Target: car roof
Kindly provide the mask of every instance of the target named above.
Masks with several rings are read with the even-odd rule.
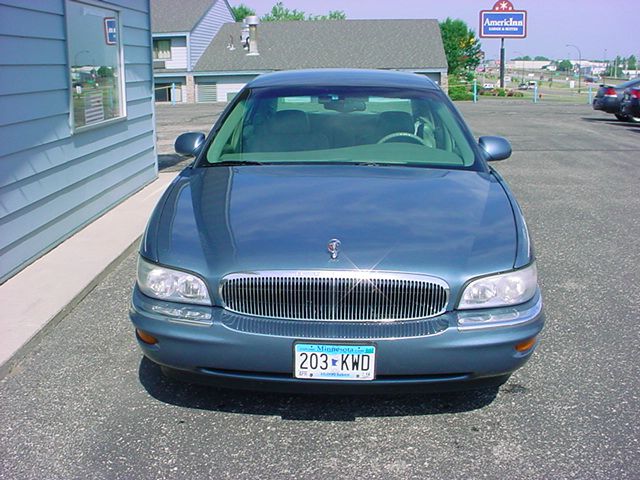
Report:
[[[294,86],[316,86],[343,87],[348,86],[389,87],[437,90],[438,86],[427,76],[413,73],[383,70],[353,69],[307,69],[303,70],[293,70],[262,74],[249,83],[246,87],[253,88],[260,88]]]
[[[635,86],[636,85],[640,85],[640,77],[636,77],[618,85],[613,88],[622,88],[622,89]]]

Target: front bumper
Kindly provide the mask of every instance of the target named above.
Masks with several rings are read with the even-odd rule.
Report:
[[[537,345],[521,353],[516,350],[515,345],[537,336],[545,323],[539,292],[530,302],[514,307],[484,311],[450,312],[430,320],[428,325],[414,321],[389,326],[350,322],[316,322],[314,328],[300,329],[300,322],[253,318],[230,313],[219,307],[190,307],[158,301],[145,296],[135,287],[129,316],[136,328],[158,339],[154,346],[138,341],[146,357],[175,373],[180,372],[189,379],[207,380],[222,386],[281,391],[362,392],[375,391],[392,392],[470,388],[499,384],[529,359]],[[302,380],[293,378],[293,342],[301,339],[337,343],[375,343],[377,348],[376,379],[369,382]],[[472,316],[501,315],[505,313],[506,322],[500,327],[477,326],[463,330],[458,326],[459,315]]]

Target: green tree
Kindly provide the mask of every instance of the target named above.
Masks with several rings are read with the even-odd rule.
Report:
[[[573,64],[567,59],[560,61],[557,65],[557,69],[560,71],[564,71],[568,72],[572,70],[573,68]]]
[[[619,77],[621,74],[623,60],[620,56],[616,56],[613,62],[613,66],[612,75],[615,77]]]
[[[328,15],[309,15],[307,20],[314,20],[312,21],[323,20],[346,20],[346,12],[339,10],[329,11]]]
[[[481,46],[474,33],[463,20],[448,18],[439,24],[448,65],[448,71],[449,75],[461,75],[468,71],[476,68],[479,64],[481,60]]]
[[[114,76],[114,74],[112,68],[105,66],[100,66],[97,71],[97,75],[100,77],[106,78],[110,78]]]
[[[234,16],[236,22],[243,21],[245,17],[251,16],[256,14],[254,10],[244,4],[240,4],[240,5],[235,7],[231,7],[232,12]]]
[[[272,21],[294,21],[305,20],[306,15],[303,11],[299,11],[295,9],[291,10],[284,6],[283,2],[277,2],[272,8],[270,12],[261,17],[261,21],[265,22]]]
[[[531,57],[527,55],[528,56],[522,56],[514,58],[511,60],[520,61],[531,61]]]
[[[311,14],[307,15],[304,11],[294,9],[292,10],[286,7],[283,2],[277,2],[272,8],[270,12],[261,17],[261,21],[292,21],[309,20],[313,21],[326,20],[342,20],[346,19],[346,13],[340,10],[330,11],[325,15],[317,15]]]
[[[534,59],[536,61],[549,61],[551,60],[547,57],[543,56],[535,56]]]
[[[630,55],[627,60],[627,69],[632,70],[636,70],[637,68],[637,60],[635,56],[636,55]]]

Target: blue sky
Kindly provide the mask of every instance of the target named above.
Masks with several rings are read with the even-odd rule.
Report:
[[[629,0],[512,0],[515,9],[528,11],[528,38],[505,40],[507,59],[521,54],[533,56],[542,55],[552,58],[577,58],[576,49],[564,45],[569,44],[578,45],[585,59],[601,59],[605,56],[609,60],[617,55],[626,56],[633,54],[640,59],[640,42],[637,36],[640,26],[639,3]],[[463,19],[477,34],[479,21],[479,10],[491,9],[495,1],[487,0],[284,0],[285,7],[315,14],[324,14],[331,10],[343,10],[349,19],[386,18],[434,18],[442,20],[448,17]],[[268,12],[277,0],[228,0],[232,7],[243,3],[253,8],[259,16]],[[482,39],[483,49],[489,59],[499,57],[500,40],[496,39]]]

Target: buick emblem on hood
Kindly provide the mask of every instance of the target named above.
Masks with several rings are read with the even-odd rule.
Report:
[[[333,239],[328,242],[327,249],[331,256],[331,259],[337,259],[338,256],[341,243],[339,239]]]

